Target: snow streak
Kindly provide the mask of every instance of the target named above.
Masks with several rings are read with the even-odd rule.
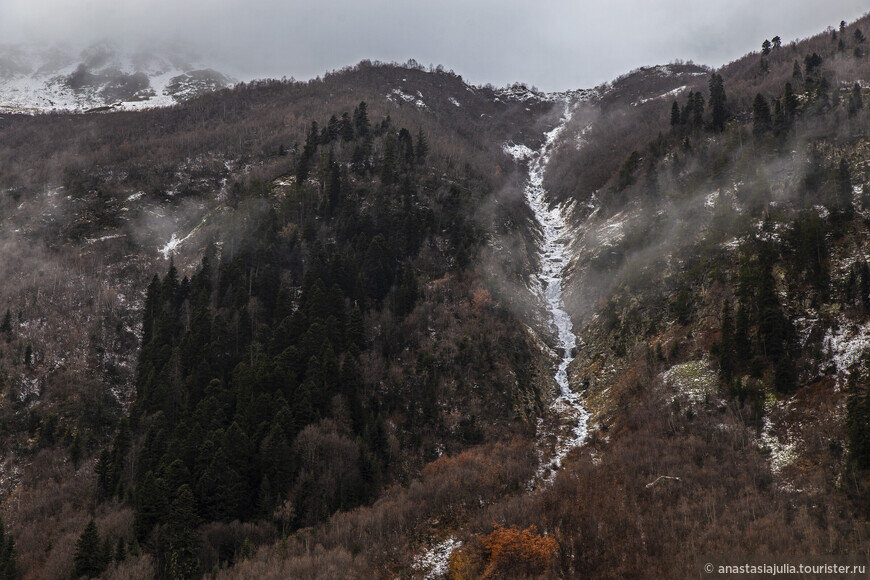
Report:
[[[550,472],[549,480],[553,477],[568,452],[584,443],[587,435],[589,414],[582,404],[579,394],[571,390],[568,378],[568,367],[573,360],[577,343],[571,319],[563,306],[563,286],[564,270],[569,261],[568,236],[570,232],[563,206],[550,206],[543,184],[545,172],[557,140],[571,119],[573,109],[567,104],[564,116],[555,128],[546,134],[545,142],[537,152],[521,145],[510,145],[505,147],[505,151],[520,161],[526,161],[529,169],[529,177],[525,190],[526,199],[540,226],[540,271],[535,275],[533,283],[549,312],[555,327],[559,352],[561,357],[555,376],[560,392],[553,405],[558,416],[571,418],[577,422],[568,435],[559,435],[552,459],[541,468],[540,476]]]

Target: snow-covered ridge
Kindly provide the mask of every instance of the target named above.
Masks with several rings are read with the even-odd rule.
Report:
[[[497,100],[507,102],[518,102],[522,103],[539,102],[557,103],[560,102],[573,102],[587,100],[599,93],[596,89],[579,89],[566,91],[550,92],[544,92],[520,83],[516,83],[507,87],[496,89],[494,91]]]
[[[167,106],[183,101],[203,93],[233,85],[232,79],[205,66],[170,55],[153,52],[126,52],[109,43],[101,43],[79,51],[67,48],[0,46],[0,111],[32,113],[59,111],[85,111],[104,107],[129,110]]]

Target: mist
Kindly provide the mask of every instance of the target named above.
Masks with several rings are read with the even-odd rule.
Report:
[[[153,47],[183,51],[240,79],[293,77],[302,80],[366,59],[404,62],[411,57],[424,64],[442,64],[475,83],[503,85],[519,80],[549,91],[593,87],[633,68],[683,59],[716,67],[759,47],[762,40],[779,35],[785,43],[859,17],[868,9],[863,0],[770,0],[766,2],[665,0],[654,3],[628,0],[600,3],[554,0],[541,3],[487,0],[446,0],[438,3],[389,0],[312,2],[265,0],[129,0],[120,3],[110,0],[3,0],[0,42],[85,45],[107,40],[134,48]]]

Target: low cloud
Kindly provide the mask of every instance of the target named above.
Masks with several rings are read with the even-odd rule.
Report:
[[[542,2],[491,0],[446,0],[439,2],[384,0],[334,0],[319,3],[280,0],[3,0],[0,36],[4,42],[70,43],[80,45],[106,40],[132,45],[181,46],[238,78],[293,76],[302,80],[365,58],[443,64],[477,83],[505,84],[518,80],[552,90],[594,86],[638,66],[665,62],[678,58],[718,66],[758,47],[764,38],[780,35],[786,42],[856,18],[868,9],[864,0],[770,0],[762,3],[746,0],[663,0],[659,2],[624,0],[602,3],[553,0]]]

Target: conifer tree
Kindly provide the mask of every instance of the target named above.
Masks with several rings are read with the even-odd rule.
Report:
[[[421,165],[425,161],[429,148],[428,142],[422,128],[418,130],[414,151],[417,163]]]
[[[850,98],[849,108],[849,112],[850,116],[854,116],[857,112],[863,108],[863,101],[862,90],[860,85],[857,81],[853,87]]]
[[[342,140],[346,142],[352,141],[354,138],[354,127],[350,117],[347,112],[344,112],[341,117],[340,132]]]
[[[719,346],[720,370],[721,379],[726,383],[730,383],[733,376],[734,368],[734,333],[731,310],[731,305],[730,301],[726,299],[723,305],[721,325],[721,338]]]
[[[762,44],[762,55],[765,56],[769,55],[771,50],[771,44],[769,40],[765,39]]]
[[[870,394],[865,383],[859,379],[860,373],[852,372],[847,383],[848,394],[847,405],[847,418],[846,422],[848,438],[848,447],[850,459],[857,468],[863,470],[870,469]]]
[[[6,533],[2,517],[0,515],[0,580],[17,580],[19,576],[17,568],[15,543],[11,533]]]
[[[785,86],[783,98],[783,104],[784,112],[789,123],[793,121],[797,113],[798,101],[794,93],[791,83],[787,82]]]
[[[96,578],[105,570],[106,564],[104,561],[100,537],[95,521],[91,519],[86,526],[76,543],[76,548],[73,560],[73,576],[76,578],[84,577],[89,578]]]
[[[201,574],[200,563],[198,555],[199,547],[199,539],[196,530],[199,519],[196,513],[194,496],[191,489],[188,485],[183,485],[176,491],[176,497],[171,506],[168,519],[166,540],[169,557],[169,578],[190,579],[199,578]]]
[[[780,100],[776,100],[774,103],[773,124],[773,131],[776,136],[780,138],[784,137],[788,130],[789,123],[782,104]]]
[[[770,108],[766,98],[762,94],[758,93],[755,98],[753,104],[753,132],[756,136],[760,136],[769,131],[772,125],[772,121]]]
[[[704,98],[700,91],[699,91],[694,94],[694,100],[692,121],[692,125],[696,128],[700,128],[703,124],[703,115],[705,103]]]
[[[0,325],[0,331],[8,335],[11,334],[12,329],[11,318],[11,311],[7,308],[1,324]]]
[[[355,109],[353,117],[353,121],[356,134],[360,137],[364,139],[369,136],[370,128],[370,123],[367,112],[367,105],[363,100]]]
[[[841,158],[836,171],[835,177],[836,199],[835,201],[839,210],[848,214],[852,212],[853,208],[853,190],[851,180],[851,176],[848,163],[845,158]]]
[[[712,111],[712,116],[711,127],[715,133],[724,131],[727,118],[726,105],[726,97],[723,78],[718,74],[713,74],[709,82],[710,100],[709,104]]]
[[[799,62],[796,60],[794,61],[792,77],[799,82],[803,82],[803,75],[801,67]]]
[[[678,102],[675,99],[672,106],[670,121],[670,124],[672,128],[677,126],[681,123],[681,119],[680,110]]]

